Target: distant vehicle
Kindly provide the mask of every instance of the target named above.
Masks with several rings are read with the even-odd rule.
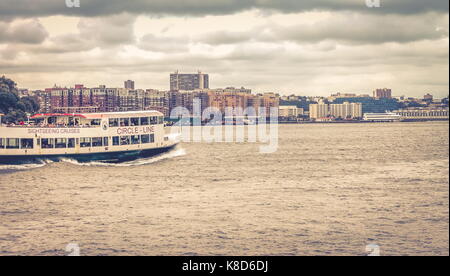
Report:
[[[365,121],[374,122],[398,122],[401,120],[401,116],[395,113],[365,113],[363,117],[364,122]]]

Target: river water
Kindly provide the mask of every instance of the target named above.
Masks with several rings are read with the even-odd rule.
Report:
[[[71,243],[79,247],[81,255],[366,255],[366,245],[373,244],[379,247],[381,255],[449,255],[449,135],[448,122],[428,123],[282,125],[279,130],[279,150],[271,154],[260,154],[258,144],[246,143],[183,143],[175,150],[158,157],[123,164],[109,165],[95,163],[79,164],[71,160],[23,166],[0,166],[0,255],[67,255],[66,246]]]

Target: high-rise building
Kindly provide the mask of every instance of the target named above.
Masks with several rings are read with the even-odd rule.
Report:
[[[322,103],[316,104],[310,104],[310,119],[320,119],[330,117],[338,118],[343,119],[355,119],[363,117],[362,107],[362,103],[353,103],[345,102],[342,104],[330,104],[330,105]]]
[[[170,100],[169,93],[165,91],[160,91],[151,89],[147,89],[146,92],[144,100],[144,109],[147,110],[154,110],[158,111],[162,113],[167,117],[171,116],[170,115],[169,112],[169,108]]]
[[[315,119],[326,118],[329,114],[329,108],[328,104],[323,103],[319,103],[317,104],[310,104],[309,108],[310,116],[311,119]]]
[[[51,109],[51,102],[50,104],[51,98],[51,93],[50,93],[46,90],[44,91],[40,90],[36,90],[32,92],[40,104],[40,110],[38,110],[42,113],[49,113]]]
[[[345,102],[342,104],[331,104],[329,108],[330,112],[329,114],[334,118],[349,119],[361,118],[363,117],[362,110],[362,104],[360,103],[353,103]]]
[[[378,89],[374,90],[373,95],[374,98],[386,98],[391,99],[392,97],[392,90],[390,89],[385,88],[381,89]]]
[[[182,90],[189,91],[200,89],[209,89],[209,75],[199,72],[196,74],[181,74],[180,75],[178,71],[170,75],[170,91],[178,91]]]
[[[108,96],[105,88],[104,88],[98,87],[100,88],[94,88],[90,90],[91,97],[92,101],[92,105],[98,107],[101,112],[105,112],[109,111],[108,108]],[[86,91],[86,97],[89,92]]]
[[[141,109],[139,106],[140,102],[142,102],[141,98],[143,92],[140,90],[117,89],[118,95],[118,105],[119,111],[136,111]]]
[[[433,95],[432,95],[428,93],[429,94],[424,95],[424,101],[427,101],[432,102],[434,98]]]
[[[210,106],[208,102],[209,96],[207,90],[196,90],[192,91],[169,91],[169,108],[171,112],[174,108],[181,107],[185,107],[192,115],[194,112],[194,99],[200,99],[200,112],[203,112],[204,109]]]
[[[135,82],[131,80],[128,80],[124,82],[124,87],[125,89],[129,89],[134,90],[135,88]]]
[[[271,114],[272,109],[277,110],[278,113],[279,103],[279,97],[274,93],[264,93],[266,94],[261,94],[257,96],[261,99],[260,102],[260,106],[258,107],[258,111],[259,113],[264,112],[264,113],[268,118]]]
[[[294,105],[295,106],[280,106],[279,109],[279,117],[282,118],[298,118],[301,114],[302,116],[304,111],[302,108],[298,108],[298,107]]]
[[[243,112],[249,105],[249,99],[252,95],[238,91],[232,91],[230,90],[226,92],[222,89],[215,89],[207,91],[208,102],[207,106],[219,109],[221,112],[225,112],[226,108],[231,108],[235,109],[240,108]]]
[[[363,116],[363,107],[362,103],[350,103],[352,112],[351,114],[352,118],[362,118]]]

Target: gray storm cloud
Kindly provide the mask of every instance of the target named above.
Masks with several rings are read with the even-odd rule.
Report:
[[[259,26],[247,31],[220,31],[206,34],[197,38],[199,42],[203,42],[212,45],[231,44],[249,41],[271,42],[278,41],[289,41],[297,43],[314,43],[331,40],[343,43],[368,44],[375,44],[393,42],[403,43],[427,39],[438,39],[448,37],[448,18],[445,16],[438,16],[434,13],[430,13],[418,15],[371,15],[342,12],[314,24],[305,24],[286,27],[279,26],[275,24],[270,24],[263,26]]]
[[[364,0],[273,0],[218,0],[214,1],[194,0],[137,0],[133,1],[105,0],[81,0],[81,8],[67,8],[64,0],[0,0],[0,72],[16,80],[22,87],[40,89],[56,83],[63,85],[83,83],[89,86],[103,84],[121,87],[124,79],[134,79],[140,88],[167,89],[167,74],[175,70],[190,71],[202,70],[211,74],[211,87],[242,86],[252,88],[255,92],[268,91],[284,94],[327,95],[335,91],[365,93],[377,87],[391,87],[397,95],[421,96],[425,93],[436,93],[439,97],[448,95],[448,1],[382,0],[382,8],[368,8]],[[50,24],[58,24],[60,19],[73,22],[67,32],[55,31]],[[63,17],[49,17],[53,15],[63,15]]]
[[[9,42],[29,44],[39,44],[43,42],[48,36],[48,34],[44,27],[36,20],[27,20],[24,22],[18,22],[17,24],[13,24],[10,22],[0,22],[0,43]]]
[[[81,0],[80,8],[68,8],[63,0],[2,0],[0,3],[0,16],[5,18],[39,16],[59,15],[82,16],[93,16],[117,14],[124,12],[139,14],[162,15],[190,15],[194,16],[205,15],[230,14],[255,8],[263,10],[286,12],[299,12],[313,10],[332,10],[369,11],[365,0],[253,0],[211,0],[207,1],[195,0],[173,0],[169,1],[165,0],[132,0],[124,2],[123,0]],[[449,2],[446,0],[399,0],[393,1],[381,0],[382,8],[378,9],[370,9],[380,13],[397,13],[408,14],[435,11],[444,13],[448,12]]]
[[[189,50],[189,44],[190,40],[186,37],[172,37],[158,36],[151,34],[147,34],[139,41],[138,46],[139,48],[145,50],[155,52],[171,53],[186,52]]]

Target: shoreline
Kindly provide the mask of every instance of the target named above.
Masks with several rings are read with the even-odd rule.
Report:
[[[432,120],[407,120],[388,122],[367,121],[333,121],[319,122],[307,121],[295,122],[281,121],[277,123],[279,124],[357,124],[361,123],[361,124],[382,123],[405,123],[424,122],[424,123],[431,122],[447,122],[450,120],[448,119],[436,119]]]
[[[414,123],[421,122],[425,123],[440,122],[449,122],[449,119],[435,119],[433,120],[412,120],[392,121],[388,122],[388,121],[383,122],[381,121],[329,121],[321,122],[307,121],[293,122],[285,121],[281,121],[274,123],[267,121],[267,124],[291,125],[297,125],[320,124],[369,124],[392,123]],[[249,126],[249,124],[239,124],[239,125],[234,124],[230,124],[230,126]],[[183,124],[182,127],[190,127],[195,126],[192,124]],[[214,124],[209,126],[227,126],[229,125],[223,124]],[[207,125],[203,123],[197,126],[207,126]],[[166,125],[166,127],[172,127],[176,125]],[[251,125],[259,125],[257,124],[250,124]]]

